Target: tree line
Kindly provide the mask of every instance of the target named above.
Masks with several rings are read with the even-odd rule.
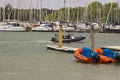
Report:
[[[120,20],[120,11],[119,4],[117,3],[111,2],[113,3],[107,3],[103,5],[103,4],[97,1],[91,3],[86,7],[77,7],[73,8],[69,7],[65,7],[58,10],[49,9],[45,8],[39,9],[24,9],[12,8],[11,4],[9,4],[5,5],[5,8],[1,7],[0,8],[0,19],[1,21],[6,20],[12,20],[29,21],[56,21],[73,22],[98,22],[102,23],[109,22],[113,23],[117,21],[118,23]]]

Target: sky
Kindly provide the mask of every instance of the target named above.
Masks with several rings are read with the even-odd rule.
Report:
[[[64,0],[0,0],[1,1],[0,6],[1,7],[5,7],[3,6],[9,3],[11,4],[13,8],[17,8],[15,7],[22,9],[35,8],[40,9],[42,7],[43,8],[54,9],[58,9],[64,7]],[[97,1],[101,2],[103,4],[111,2],[116,2],[120,4],[120,0],[66,0],[66,2],[65,6],[68,7],[75,7],[82,6],[82,7],[87,5],[92,2]],[[41,4],[42,2],[42,6]]]

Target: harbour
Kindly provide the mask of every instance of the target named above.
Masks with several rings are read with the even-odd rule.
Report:
[[[0,7],[0,80],[78,80],[76,79],[85,80],[119,80],[120,68],[120,34],[119,36],[120,30],[120,7],[119,0],[108,0],[104,1],[100,0],[81,0],[83,1],[77,0],[34,0],[1,0]]]
[[[97,79],[98,80],[110,80],[112,79],[117,80],[119,79],[120,69],[119,64],[113,64],[115,63],[109,64],[90,64],[78,62],[70,52],[70,54],[65,52],[57,51],[46,49],[46,45],[59,45],[56,43],[54,43],[50,41],[51,36],[55,33],[53,32],[43,32],[0,32],[0,79],[3,80],[19,80],[23,79],[28,80],[39,80],[37,79],[46,80],[51,80],[55,79],[59,80],[63,79],[64,80],[78,79],[91,80]],[[95,33],[95,47],[106,46],[118,46],[120,45],[119,40],[120,36],[119,34],[107,33]],[[67,46],[76,48],[83,47],[89,47],[90,45],[90,34],[88,33],[73,33],[77,35],[82,35],[82,34],[86,35],[86,39],[82,41],[78,42],[67,43],[63,43],[63,46]]]

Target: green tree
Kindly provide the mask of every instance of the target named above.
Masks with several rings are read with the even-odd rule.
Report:
[[[102,19],[104,23],[107,19],[107,22],[113,22],[117,20],[116,18],[118,18],[115,16],[118,16],[117,13],[119,9],[117,9],[118,7],[117,8],[118,4],[116,3],[108,3],[104,5],[103,4],[102,13],[103,11],[102,15]]]
[[[101,19],[100,21],[101,17],[100,13],[101,15],[102,4],[100,2],[94,1],[96,2],[91,2],[93,3],[89,4],[87,9],[89,10],[87,10],[88,14],[87,12],[88,16],[87,14],[88,18],[88,21],[92,22],[96,22],[101,21]]]

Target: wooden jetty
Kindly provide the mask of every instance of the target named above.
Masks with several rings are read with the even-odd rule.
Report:
[[[60,47],[57,45],[47,45],[47,49],[49,49],[59,51],[72,53],[76,50],[78,49],[76,48],[64,46]]]
[[[71,53],[75,52],[75,50],[79,49],[77,48],[70,47],[64,46],[62,46],[62,25],[60,25],[59,32],[59,36],[58,37],[59,41],[58,45],[47,45],[47,49],[50,49],[59,51],[68,52],[73,52]],[[94,50],[94,29],[93,31],[94,27],[95,26],[90,26],[92,27],[91,30],[91,35],[90,36],[91,40],[90,44],[91,50]],[[111,49],[115,51],[118,51],[120,54],[120,46],[104,46],[100,47],[103,49],[106,48]]]
[[[115,51],[119,51],[120,53],[120,46],[103,46],[100,48],[104,48],[102,49],[106,48],[111,49]]]
[[[47,45],[47,49],[57,50],[57,51],[70,52],[72,53],[76,51],[75,50],[79,49],[77,48],[70,47],[64,46],[62,46],[62,25],[60,25],[59,28],[59,33],[58,38],[59,40],[58,45]],[[90,47],[91,45],[91,50],[95,49],[94,48],[94,26],[90,26],[92,27],[91,30],[91,37],[90,35],[91,39],[91,42]]]
[[[68,52],[73,53],[77,48],[68,47],[66,46],[62,46],[62,25],[60,25],[59,28],[59,34],[58,38],[59,40],[58,45],[47,45],[47,49],[49,49],[59,51]]]

